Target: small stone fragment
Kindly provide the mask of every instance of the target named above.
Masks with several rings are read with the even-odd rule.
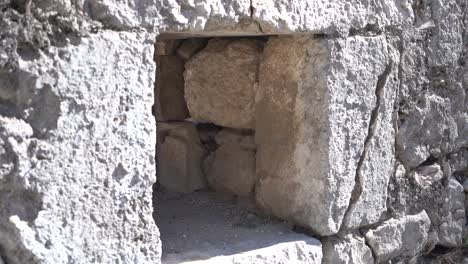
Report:
[[[338,264],[373,264],[374,262],[371,249],[366,245],[363,237],[357,235],[351,234],[347,234],[344,238],[336,237],[329,237],[324,239],[322,243],[323,251],[323,263]]]
[[[155,88],[155,114],[157,121],[172,121],[176,120],[181,121],[189,117],[188,111],[184,96],[184,81],[183,77],[184,65],[183,61],[177,56],[159,56],[157,59],[157,76]]]
[[[415,182],[416,184],[422,188],[429,188],[435,183],[441,180],[443,176],[443,172],[441,170],[440,166],[436,164],[434,164],[435,165],[417,167],[419,168],[418,169],[414,171],[412,171],[409,175]]]
[[[187,193],[206,187],[206,183],[201,168],[202,160],[205,155],[205,151],[200,142],[198,136],[195,126],[191,123],[185,122],[176,122],[172,123],[157,123],[158,134],[157,147],[157,172],[158,182],[164,187],[172,191]]]
[[[239,131],[231,129],[225,129],[216,135],[216,142],[220,147],[206,159],[204,164],[207,179],[209,184],[218,191],[222,191],[232,193],[239,196],[248,196],[252,194],[256,180],[255,171],[255,147],[253,135],[244,135]]]
[[[258,68],[263,43],[259,40],[239,39],[241,40],[221,39],[213,39],[208,42],[207,47],[191,58],[186,64],[186,69],[184,73],[185,83],[185,96],[190,114],[194,120],[202,122],[210,122],[218,125],[227,127],[252,129],[254,126],[254,115],[255,97],[257,84]]]
[[[424,210],[417,215],[407,215],[397,219],[393,218],[384,222],[375,229],[371,229],[365,232],[365,237],[377,258],[377,263],[382,263],[399,256],[405,256],[409,257],[417,255],[424,247],[428,239],[428,233],[431,222],[426,212]]]

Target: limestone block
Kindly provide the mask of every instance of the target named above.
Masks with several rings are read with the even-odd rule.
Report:
[[[106,30],[82,38],[80,42],[59,47],[48,47],[36,57],[19,61],[19,69],[12,75],[18,80],[17,91],[21,98],[20,113],[17,120],[0,119],[0,137],[6,154],[1,156],[10,158],[15,168],[0,181],[0,244],[2,258],[7,263],[132,263],[152,263],[159,261],[161,253],[159,232],[152,218],[152,186],[156,180],[154,163],[156,138],[155,123],[150,110],[153,103],[153,89],[155,66],[153,59],[153,45],[148,45],[154,38],[146,33],[114,32]]]
[[[238,40],[222,39],[214,39],[209,41],[207,47],[198,53],[186,63],[186,71],[184,72],[185,84],[185,96],[190,114],[192,118],[198,121],[211,122],[222,126],[236,128],[254,128],[254,113],[256,86],[258,71],[258,65],[260,60],[262,45],[262,41],[245,39]]]
[[[342,238],[338,237],[329,237],[324,239],[322,243],[323,253],[323,263],[338,264],[362,264],[360,263],[373,264],[374,261],[371,249],[367,246],[363,237],[353,234],[349,234]]]
[[[411,24],[414,18],[413,9],[409,1],[386,1],[382,4],[360,0],[349,0],[345,1],[335,0],[319,0],[315,1],[301,0],[290,1],[286,0],[252,0],[253,11],[252,17],[261,24],[263,32],[278,32],[299,31],[324,32],[329,33],[337,31],[346,35],[351,28],[363,28],[367,25],[385,26],[387,25],[398,26]]]
[[[217,190],[232,193],[239,196],[248,196],[252,194],[256,180],[255,167],[255,147],[253,135],[244,135],[239,131],[231,129],[225,129],[216,135],[216,141],[220,147],[205,160],[205,166],[206,176],[209,184]]]
[[[396,86],[389,78],[394,74],[389,69],[390,62],[384,37],[354,37],[343,40],[333,40],[315,39],[305,36],[271,38],[265,46],[264,55],[260,68],[258,102],[256,106],[256,132],[257,156],[256,169],[259,182],[256,188],[256,198],[259,205],[268,212],[308,228],[321,235],[331,235],[337,233],[341,226],[357,180],[361,191],[357,192],[352,202],[363,204],[356,208],[367,208],[355,216],[364,219],[368,223],[376,221],[385,208],[387,178],[392,174],[393,130],[390,122],[393,100],[392,93]],[[390,164],[380,164],[383,160]]]
[[[376,228],[369,230],[365,233],[365,237],[372,249],[379,263],[388,261],[397,256],[406,256],[411,257],[422,251],[428,238],[428,233],[431,223],[426,211],[422,211],[418,214],[414,215],[407,215],[397,219],[393,218],[384,222]]]
[[[184,96],[184,81],[183,77],[184,67],[184,61],[177,56],[157,56],[157,75],[155,90],[155,113],[157,121],[164,121],[179,120],[181,121],[189,117],[188,111]]]
[[[188,193],[206,187],[206,182],[202,170],[202,161],[205,155],[205,151],[200,142],[197,131],[194,124],[186,122],[161,123],[160,121],[157,125],[158,132],[157,149],[157,170],[158,182],[164,187],[172,191]]]

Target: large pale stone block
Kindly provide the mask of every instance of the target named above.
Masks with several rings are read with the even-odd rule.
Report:
[[[202,170],[202,161],[206,153],[200,142],[197,131],[194,124],[187,122],[177,122],[165,123],[159,122],[157,125],[158,132],[157,149],[157,168],[158,182],[164,187],[172,191],[188,193],[206,187],[206,182]]]
[[[256,180],[255,167],[255,145],[253,135],[244,135],[239,131],[231,129],[225,129],[217,134],[215,140],[220,147],[205,160],[205,166],[206,176],[209,184],[219,191],[226,191],[241,196],[248,196],[252,194]]]
[[[198,53],[186,63],[186,70],[184,74],[185,82],[185,96],[190,114],[192,118],[199,121],[210,122],[223,126],[237,128],[254,128],[254,117],[255,95],[258,72],[258,65],[260,60],[262,45],[262,41],[245,39],[238,40],[222,39],[214,39],[208,42],[207,47]]]
[[[268,212],[308,228],[321,235],[331,235],[339,231],[350,203],[361,203],[368,208],[355,216],[369,218],[366,223],[376,221],[385,208],[386,186],[392,167],[377,164],[383,160],[391,161],[393,136],[392,127],[390,123],[393,83],[387,81],[392,72],[385,37],[354,37],[343,40],[325,40],[305,36],[271,38],[265,46],[264,55],[260,68],[258,102],[256,109],[257,176],[259,181],[256,191],[257,203]],[[380,129],[390,130],[381,136],[374,132]],[[380,158],[373,158],[374,153]]]
[[[8,263],[152,263],[160,261],[161,247],[158,230],[152,218],[152,185],[156,181],[154,164],[156,139],[155,122],[150,110],[153,103],[153,89],[155,66],[153,59],[153,45],[144,45],[153,41],[153,36],[143,33],[115,32],[105,30],[82,38],[78,44],[46,48],[35,59],[19,60],[19,68],[13,75],[17,80],[18,103],[19,117],[15,118],[0,118],[0,149],[6,152],[0,155],[0,244],[2,259]]]

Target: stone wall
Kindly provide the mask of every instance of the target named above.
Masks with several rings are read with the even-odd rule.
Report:
[[[0,262],[17,263],[160,263],[161,246],[158,230],[152,218],[152,186],[155,181],[156,125],[151,112],[154,101],[153,91],[157,66],[154,60],[156,38],[169,34],[173,36],[204,36],[289,35],[270,37],[264,49],[257,78],[240,80],[246,88],[254,79],[259,81],[256,105],[249,104],[250,98],[235,102],[253,108],[252,115],[242,114],[222,125],[256,130],[258,185],[255,189],[256,201],[266,212],[295,222],[322,240],[324,263],[376,263],[430,259],[432,250],[449,249],[461,255],[466,235],[466,197],[468,170],[468,29],[468,5],[462,0],[401,0],[367,1],[362,0],[278,1],[130,1],[0,0]],[[188,109],[177,113],[162,112],[161,121],[185,117],[197,105],[188,103]],[[198,118],[218,123],[216,115],[207,109]],[[157,127],[165,132],[170,144],[171,127]],[[276,200],[283,191],[288,200]],[[246,50],[256,50],[256,46],[243,45]],[[291,155],[270,155],[284,151]],[[165,106],[155,105],[156,113]],[[279,108],[285,116],[276,115]]]

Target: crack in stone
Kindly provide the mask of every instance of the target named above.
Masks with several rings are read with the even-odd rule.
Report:
[[[363,150],[359,160],[356,168],[355,179],[355,186],[352,192],[350,200],[341,225],[340,231],[342,231],[350,220],[350,213],[355,207],[358,200],[361,196],[364,188],[363,184],[363,179],[361,173],[361,168],[365,159],[368,154],[368,150],[371,140],[374,136],[377,124],[378,114],[381,106],[384,89],[389,77],[392,70],[393,61],[390,59],[385,68],[384,72],[379,75],[375,91],[376,99],[376,104],[373,110],[372,110],[366,138],[365,138]]]
[[[371,252],[374,262],[375,263],[377,263],[377,255],[374,250],[372,246],[370,245],[368,240],[364,233],[363,234],[362,230],[359,230],[359,233],[362,237],[364,241],[364,244],[368,247]]]

